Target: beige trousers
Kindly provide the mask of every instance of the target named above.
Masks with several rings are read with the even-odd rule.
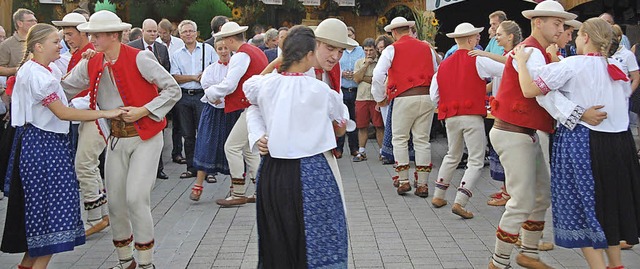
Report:
[[[78,128],[79,135],[78,139],[78,143],[75,160],[75,169],[83,197],[84,203],[87,210],[94,208],[91,204],[103,198],[105,194],[103,193],[104,185],[99,168],[99,157],[106,145],[104,138],[99,133],[97,125],[94,121],[89,121],[85,122],[81,122]]]
[[[409,165],[408,141],[411,133],[415,151],[415,162],[416,166],[427,166],[431,164],[431,151],[429,139],[433,116],[435,108],[434,104],[428,95],[415,95],[417,96],[396,97],[394,100],[392,116],[392,141],[394,157],[398,165]]]
[[[486,145],[487,144],[483,117],[476,115],[462,115],[445,119],[448,144],[448,151],[444,158],[438,174],[437,183],[448,186],[452,180],[453,173],[456,169],[462,157],[465,143],[467,147],[469,156],[466,170],[461,180],[456,197],[455,203],[465,206],[472,194],[471,190],[475,185],[481,175],[481,171],[484,166],[484,160]],[[435,197],[444,199],[446,191],[436,187]]]
[[[247,176],[251,179],[255,179],[260,161],[259,153],[254,153],[250,150],[249,146],[248,131],[246,117],[246,110],[241,113],[241,114],[238,120],[232,129],[228,137],[224,146],[225,152],[229,166],[231,177],[233,179],[244,179],[245,163],[247,168]],[[244,190],[238,190],[234,189],[234,191],[244,193]]]
[[[506,179],[506,189],[512,197],[507,203],[498,228],[510,234],[518,234],[522,225],[525,221],[544,221],[546,212],[550,204],[550,180],[549,167],[544,158],[538,134],[530,135],[491,128],[490,138],[504,168]]]
[[[143,141],[140,137],[122,138],[111,137],[108,142],[105,169],[106,186],[109,199],[109,213],[113,237],[113,241],[121,241],[129,239],[133,233],[135,244],[147,244],[154,241],[154,225],[150,205],[150,195],[155,182],[158,162],[163,146],[163,136],[161,132],[151,138]],[[122,259],[129,257],[118,257]]]

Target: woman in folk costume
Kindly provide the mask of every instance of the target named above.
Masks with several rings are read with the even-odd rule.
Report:
[[[208,104],[203,110],[198,128],[194,158],[194,167],[198,169],[197,178],[191,193],[190,200],[199,201],[203,188],[203,183],[206,176],[207,182],[214,183],[217,181],[214,175],[218,173],[229,175],[230,173],[228,164],[224,150],[224,145],[234,124],[241,114],[240,110],[225,114],[224,111],[224,101],[216,105],[212,104],[205,97],[201,100]],[[201,84],[204,89],[221,82],[227,74],[230,57],[230,49],[225,45],[223,40],[219,37],[214,44],[215,50],[220,59],[206,68],[201,77]]]
[[[12,96],[12,125],[16,127],[15,150],[11,155],[7,179],[11,181],[11,188],[1,250],[10,253],[26,252],[18,268],[46,268],[53,254],[73,250],[75,246],[84,244],[85,240],[83,225],[79,208],[78,184],[76,177],[68,135],[70,120],[95,120],[99,118],[116,118],[124,112],[119,109],[104,111],[88,111],[69,108],[65,94],[60,84],[61,72],[52,71],[52,62],[60,57],[59,36],[55,27],[45,24],[37,24],[30,29],[26,41],[26,48],[22,63],[17,74]]]
[[[518,44],[522,41],[522,33],[521,29],[517,23],[513,21],[503,21],[496,30],[496,40],[500,46],[504,47],[504,55],[498,55],[480,50],[474,50],[469,52],[469,55],[482,56],[490,58],[501,63],[505,63],[507,59],[506,55]],[[503,182],[503,185],[500,191],[491,195],[487,204],[493,206],[504,206],[510,197],[504,184],[505,178],[504,170],[498,156],[491,143],[489,138],[489,150],[490,172],[492,179]],[[486,90],[492,97],[497,95],[501,79],[501,76],[491,78],[492,82],[487,86],[491,89]],[[491,127],[493,124],[493,120],[491,120]]]
[[[316,43],[313,31],[305,26],[295,26],[289,32],[283,46],[283,60],[278,73],[272,73],[262,76],[255,76],[246,82],[244,91],[251,104],[254,112],[258,112],[264,121],[263,136],[268,138],[269,155],[264,155],[257,185],[257,216],[259,240],[259,268],[347,268],[348,244],[346,220],[344,205],[337,182],[324,153],[336,146],[335,136],[345,133],[344,107],[340,95],[324,83],[303,74],[314,64]],[[253,131],[257,128],[249,126]]]
[[[526,71],[518,73],[523,94],[529,98],[555,91],[560,92],[582,108],[600,104],[607,116],[596,120],[577,121],[572,124],[560,125],[555,135],[553,147],[551,183],[554,231],[556,244],[568,248],[581,248],[587,262],[591,268],[623,268],[620,252],[620,240],[625,240],[630,244],[637,244],[640,233],[640,166],[636,156],[634,140],[629,130],[628,101],[631,91],[626,74],[616,66],[608,63],[607,56],[612,34],[611,27],[604,20],[593,18],[584,22],[577,35],[576,43],[579,56],[569,57],[560,62],[542,67],[537,77],[531,77],[527,71],[526,61],[530,54],[525,52],[519,47],[515,49],[519,69]],[[603,248],[608,258],[607,266],[603,254]]]

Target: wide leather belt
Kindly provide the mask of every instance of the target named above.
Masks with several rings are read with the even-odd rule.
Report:
[[[400,94],[396,97],[403,97],[419,95],[429,95],[429,87],[423,86],[419,86],[421,87],[417,87],[411,88]]]
[[[118,138],[123,138],[134,137],[139,135],[135,127],[134,123],[127,123],[123,121],[117,120],[112,120],[111,123],[111,135]]]
[[[496,118],[494,122],[493,127],[500,130],[519,133],[530,135],[534,135],[536,131],[537,130],[533,129],[516,125],[506,122]]]

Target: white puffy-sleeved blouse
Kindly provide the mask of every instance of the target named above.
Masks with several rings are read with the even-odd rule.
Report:
[[[324,83],[312,77],[306,76],[302,73],[288,74],[271,73],[263,76],[254,76],[245,82],[243,89],[246,96],[252,105],[249,109],[260,114],[262,121],[256,121],[248,122],[250,144],[253,148],[256,141],[263,135],[268,136],[268,148],[272,157],[286,159],[297,159],[311,156],[328,151],[336,147],[336,141],[332,124],[333,120],[343,121],[343,101],[339,94],[331,89]],[[251,126],[257,122],[262,122],[263,126]]]
[[[12,126],[16,127],[30,124],[40,129],[47,131],[66,134],[69,130],[69,122],[59,119],[47,106],[58,99],[66,106],[68,106],[68,102],[60,83],[61,74],[53,64],[46,67],[32,60],[23,64],[18,71],[15,83],[11,97],[11,111]]]
[[[607,70],[607,62],[603,56],[593,56],[579,55],[566,58],[562,61],[541,67],[539,75],[533,79],[543,93],[556,90],[579,106],[586,109],[596,105],[603,105],[602,111],[607,113],[607,118],[596,127],[580,120],[579,123],[592,130],[612,133],[626,131],[629,123],[628,110],[628,99],[631,94],[631,90],[627,82],[620,80],[613,81]],[[615,62],[611,58],[609,62]]]

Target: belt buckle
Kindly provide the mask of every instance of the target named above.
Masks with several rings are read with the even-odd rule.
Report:
[[[188,95],[195,95],[195,90],[192,89],[188,89],[187,92]]]

